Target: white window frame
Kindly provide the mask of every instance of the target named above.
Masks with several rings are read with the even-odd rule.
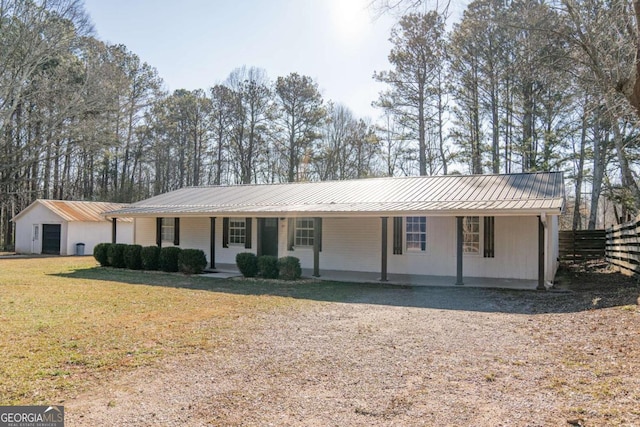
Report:
[[[463,219],[463,254],[466,256],[480,256],[482,253],[482,245],[483,243],[481,237],[483,235],[482,231],[483,223],[480,216],[465,216]],[[474,221],[477,225],[477,231],[469,230],[472,226]],[[476,250],[471,250],[474,242],[477,242]],[[471,238],[475,238],[470,241]]]
[[[295,222],[295,226],[294,247],[313,247],[315,239],[314,230],[314,218],[308,217],[304,217],[302,218],[296,218]]]
[[[171,217],[163,217],[161,221],[161,240],[164,242],[173,242],[175,238],[175,218]]]
[[[246,243],[246,218],[236,218],[230,217],[228,223],[228,233],[229,245],[240,246],[244,246]]]
[[[422,216],[410,216],[405,218],[405,227],[404,234],[405,246],[407,253],[424,253],[427,249],[427,224],[426,217]],[[415,246],[417,243],[418,247]]]

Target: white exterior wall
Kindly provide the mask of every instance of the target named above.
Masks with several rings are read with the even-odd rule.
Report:
[[[156,218],[134,218],[134,243],[144,246],[156,246]]]
[[[482,227],[480,231],[481,248],[479,254],[464,254],[463,277],[480,277],[536,280],[538,273],[538,217],[495,217],[495,258],[483,258]],[[379,272],[381,267],[381,218],[323,218],[322,250],[320,256],[320,270],[334,270]],[[388,273],[445,276],[455,277],[456,273],[456,217],[427,217],[427,250],[423,252],[411,252],[403,248],[403,255],[393,255],[393,218],[388,218]],[[210,221],[208,217],[196,218],[182,217],[180,224],[180,247],[202,249],[210,262]],[[252,248],[247,250],[243,245],[231,245],[227,248],[222,248],[223,218],[217,216],[215,235],[216,264],[235,264],[235,256],[241,252],[257,252],[257,234],[258,222],[254,217],[252,225]],[[313,268],[313,247],[297,247],[292,251],[287,251],[287,220],[279,220],[279,256],[297,256],[303,268]],[[548,216],[546,259],[548,280],[552,280],[557,264],[557,240],[558,218]],[[155,218],[136,218],[135,223],[135,241],[144,246],[155,245]],[[163,246],[171,246],[173,242],[163,242]]]
[[[118,221],[117,226],[117,236],[116,243],[133,244],[134,242],[134,227],[133,222],[122,222]],[[111,231],[111,224],[110,229]]]
[[[55,214],[45,207],[39,204],[36,204],[15,221],[16,228],[15,233],[15,252],[25,254],[40,254],[42,249],[42,224],[61,224],[61,255],[65,255],[67,249],[65,244],[67,232],[67,223],[62,218]],[[33,240],[33,225],[39,225],[38,240]]]
[[[179,247],[186,249],[200,249],[204,251],[209,262],[210,260],[210,219],[205,217],[198,218],[180,218],[180,243]],[[163,246],[172,246],[172,242],[163,242]]]
[[[204,251],[209,264],[211,260],[210,247],[210,217],[180,217],[180,248],[189,249],[200,249]],[[216,264],[235,264],[235,258],[238,253],[243,252],[251,252],[256,253],[257,241],[257,221],[253,218],[252,229],[252,249],[246,249],[244,245],[237,245],[229,244],[228,248],[222,248],[223,221],[221,217],[217,217],[215,228],[215,248]],[[156,245],[156,218],[137,218],[134,220],[135,228],[135,243],[144,246],[152,246]],[[173,246],[173,241],[162,241],[162,247]]]
[[[538,278],[538,217],[495,217],[495,258],[484,258],[482,251],[482,227],[480,234],[481,246],[479,255],[465,255],[463,263],[463,275],[471,277],[483,277],[521,279],[530,279],[534,280]],[[455,263],[452,270],[455,275]]]
[[[407,251],[406,244],[403,248],[403,253],[399,255],[393,255],[393,219],[391,216],[388,220],[388,273],[393,274],[412,274],[442,276],[456,276],[456,223],[454,217],[426,217],[426,251],[422,252],[416,251]],[[403,217],[403,231],[406,226],[406,219]],[[403,243],[406,238],[403,234]]]
[[[246,252],[257,253],[257,228],[258,226],[256,218],[252,218],[252,226],[251,247],[250,249],[246,248],[244,244],[233,244],[229,243],[228,248],[222,248],[223,224],[223,217],[216,217],[216,231],[215,236],[216,240],[215,244],[216,254],[216,264],[235,264],[235,258],[238,253]],[[209,248],[205,251],[208,260],[210,259]],[[283,242],[279,235],[279,245]],[[209,241],[209,237],[207,233],[207,242]],[[243,219],[246,217],[238,217]],[[206,230],[210,230],[208,226]]]
[[[546,237],[547,245],[545,255],[546,253],[545,268],[545,281],[550,282],[554,280],[556,272],[559,266],[559,216],[551,216],[547,218]]]
[[[42,250],[42,224],[61,224],[60,255],[76,255],[76,243],[85,243],[85,255],[92,255],[94,246],[99,243],[106,242],[111,242],[111,234],[112,226],[111,222],[67,222],[41,204],[35,204],[16,221],[15,252],[26,254],[40,254]],[[118,243],[133,243],[133,223],[119,222],[117,231]],[[33,239],[33,226],[38,225],[39,229],[37,241]]]
[[[480,254],[464,254],[463,267],[463,275],[467,277],[482,277],[524,279],[537,279],[537,229],[537,217],[495,217],[495,258],[484,258],[481,246]],[[324,218],[323,223],[323,250],[320,255],[320,269],[379,272],[381,265],[380,239],[381,227],[381,218]],[[388,273],[445,276],[456,276],[456,217],[427,217],[427,250],[423,252],[411,252],[403,248],[403,255],[393,255],[393,241],[392,218],[388,219]],[[304,250],[295,250],[291,254],[300,258],[303,268],[310,268],[314,265],[312,249]],[[482,244],[482,228],[480,234]]]
[[[320,254],[320,270],[375,271],[380,271],[381,248],[380,239],[381,231],[380,218],[324,218],[322,222],[323,233],[322,240],[322,250]],[[286,221],[283,221],[286,226],[280,228],[281,232],[279,236],[280,256],[294,256],[300,259],[301,268],[313,268],[313,247],[294,247],[293,251],[286,251],[287,239]]]
[[[94,247],[99,243],[110,243],[112,238],[112,222],[69,222],[67,230],[66,249],[66,254],[73,255],[76,253],[76,243],[85,243],[84,255],[92,255]],[[129,222],[117,222],[116,243],[120,243],[129,244],[133,243],[133,223]],[[60,245],[65,246],[64,241]]]

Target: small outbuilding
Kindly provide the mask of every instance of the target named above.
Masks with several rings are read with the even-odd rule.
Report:
[[[112,241],[113,234],[113,223],[105,218],[104,212],[126,208],[127,204],[101,202],[48,200],[42,199],[37,199],[12,219],[15,224],[15,252],[22,254],[90,255],[93,251],[94,246],[99,243]],[[129,218],[118,218],[117,243],[133,243],[133,220]]]

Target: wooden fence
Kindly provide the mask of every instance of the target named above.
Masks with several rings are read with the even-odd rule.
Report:
[[[629,276],[640,274],[640,216],[634,220],[623,224],[614,226],[606,230],[606,259],[608,263],[617,269],[622,273]]]
[[[578,230],[576,231],[560,231],[559,238],[559,253],[561,261],[582,261],[592,259],[605,258],[606,234],[605,230]]]

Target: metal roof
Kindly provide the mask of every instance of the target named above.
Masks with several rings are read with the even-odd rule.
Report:
[[[38,199],[13,218],[13,222],[34,206],[41,205],[45,207],[66,221],[75,222],[103,222],[107,221],[104,214],[106,212],[126,208],[128,204],[104,202],[78,201],[50,200],[46,199]],[[132,222],[132,218],[121,217],[120,221],[128,222]]]
[[[559,214],[564,206],[564,191],[563,176],[561,172],[546,172],[496,175],[459,175],[376,178],[340,181],[222,186],[190,187],[177,190],[153,197],[107,213],[110,216],[208,216],[218,214],[257,214],[267,216],[308,215],[316,214],[326,216],[405,214],[437,215],[476,214]]]

